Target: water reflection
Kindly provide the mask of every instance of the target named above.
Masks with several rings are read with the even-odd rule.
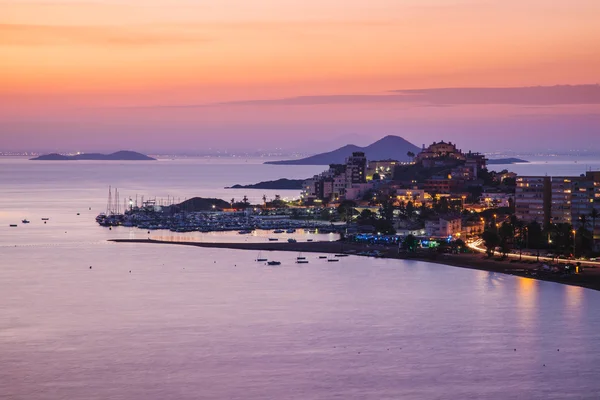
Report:
[[[531,329],[533,324],[537,320],[538,304],[538,281],[530,278],[517,277],[516,293],[517,315],[521,327],[527,329]]]
[[[568,312],[573,313],[579,314],[581,309],[585,289],[581,287],[575,286],[566,286],[565,291],[565,306]]]

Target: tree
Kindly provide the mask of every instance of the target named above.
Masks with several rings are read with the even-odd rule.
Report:
[[[482,237],[484,241],[484,245],[486,248],[488,256],[491,257],[494,255],[495,249],[500,243],[500,236],[495,232],[488,230],[486,230],[482,235]]]
[[[593,208],[590,214],[590,216],[592,219],[592,233],[593,239],[595,239],[596,229],[596,220],[600,215],[600,214],[597,209]]]
[[[579,221],[581,225],[581,227],[586,228],[587,226],[587,216],[583,214],[579,216]]]
[[[360,224],[365,224],[363,225],[371,224],[373,219],[374,219],[375,215],[374,213],[367,209],[364,209],[360,214],[358,217],[358,220]]]
[[[377,181],[381,180],[381,178],[379,174],[380,173],[374,173],[372,179],[373,181]]]
[[[513,225],[508,222],[504,222],[501,226],[498,234],[500,238],[500,246],[502,250],[503,255],[505,258],[510,251],[510,245],[513,241],[514,234],[513,233]]]
[[[411,151],[409,151],[408,150],[407,155],[409,158],[413,158],[415,157],[415,153]]]
[[[267,199],[266,194],[263,194],[262,200],[263,198],[263,204],[266,209]]]
[[[465,252],[466,248],[466,243],[461,239],[456,239],[458,240],[454,241],[454,245],[455,245],[459,253],[461,252]]]
[[[340,203],[340,204],[337,209],[339,215],[341,220],[344,221],[350,221],[352,218],[354,208],[357,204],[353,201],[349,200],[345,200]]]
[[[402,248],[410,252],[415,252],[418,244],[417,240],[415,236],[411,234],[408,234],[404,239],[402,243]]]

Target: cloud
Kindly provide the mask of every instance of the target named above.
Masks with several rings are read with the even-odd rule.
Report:
[[[137,46],[186,43],[195,42],[206,42],[208,39],[188,31],[180,30],[173,28],[158,28],[150,25],[142,26],[107,26],[43,25],[11,24],[0,24],[0,45],[40,46],[45,45],[78,44],[90,45],[125,46]]]
[[[527,105],[536,106],[600,104],[600,85],[568,85],[546,86],[501,88],[443,88],[412,90],[396,90],[392,92],[407,96],[421,97],[421,101],[433,104],[476,105],[494,104],[499,105]]]
[[[273,99],[261,99],[201,104],[163,105],[144,107],[139,108],[192,108],[222,106],[300,106],[323,105],[366,104],[409,104],[421,107],[447,107],[465,105],[509,105],[533,107],[543,107],[567,105],[600,105],[600,85],[569,85],[503,88],[444,88],[401,90],[392,91],[387,94],[365,95],[337,95],[303,96]]]

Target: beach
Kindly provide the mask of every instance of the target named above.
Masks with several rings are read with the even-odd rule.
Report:
[[[338,241],[330,242],[298,242],[294,243],[280,242],[252,243],[223,243],[171,241],[148,239],[113,239],[112,242],[121,243],[136,243],[166,245],[179,245],[209,248],[234,249],[256,251],[282,251],[304,253],[346,254],[359,256],[358,252],[371,251],[378,251],[379,257],[397,259],[421,261],[425,261],[441,265],[495,272],[570,285],[596,290],[600,290],[600,269],[593,267],[587,267],[578,274],[562,275],[537,271],[540,263],[533,264],[516,262],[502,261],[491,259],[480,253],[445,254],[435,252],[419,253],[399,253],[397,247],[390,247]]]

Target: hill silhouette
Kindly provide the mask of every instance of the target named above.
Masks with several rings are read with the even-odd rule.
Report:
[[[69,156],[54,153],[33,158],[30,160],[48,160],[52,161],[61,160],[101,160],[124,161],[136,161],[155,160],[155,159],[140,153],[131,151],[119,151],[111,154],[90,153],[86,153]]]
[[[275,161],[264,162],[265,164],[284,165],[319,165],[340,164],[344,163],[346,158],[352,155],[353,152],[364,152],[368,160],[389,160],[408,161],[412,159],[406,155],[409,152],[418,153],[420,148],[398,136],[389,135],[367,146],[363,147],[350,144],[342,147],[336,150],[311,156],[303,159]]]

